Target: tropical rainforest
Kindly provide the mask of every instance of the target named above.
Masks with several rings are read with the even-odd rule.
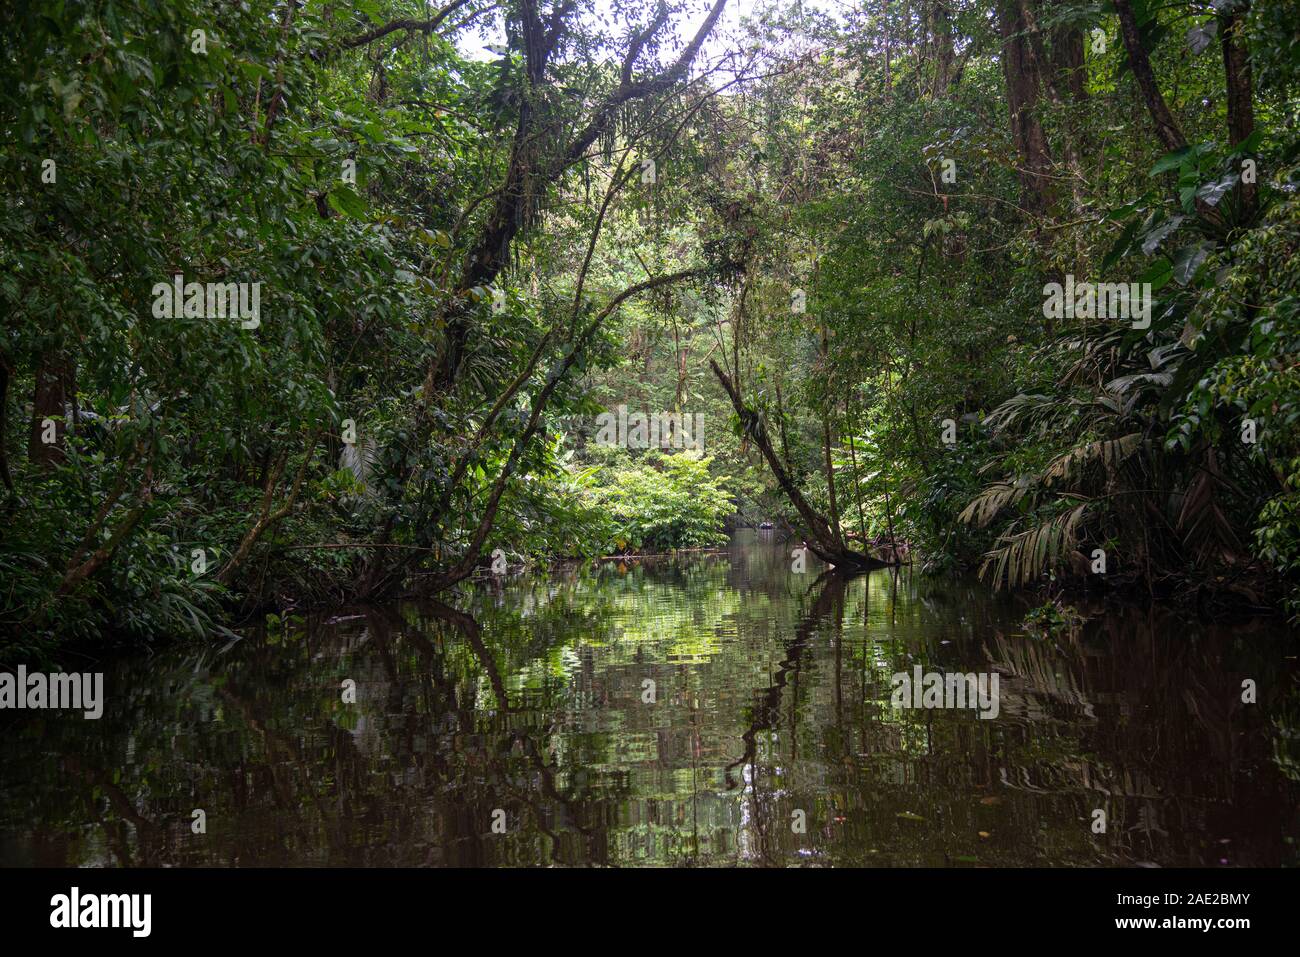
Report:
[[[352,0],[14,0],[0,8],[0,641],[6,658],[38,656],[64,643],[211,635],[268,612],[448,593],[493,567],[717,546],[733,527],[771,523],[840,569],[907,562],[930,574],[978,571],[988,589],[1093,591],[1300,615],[1300,12],[1294,0],[849,0],[845,3],[660,0]],[[627,417],[610,442],[601,415]]]

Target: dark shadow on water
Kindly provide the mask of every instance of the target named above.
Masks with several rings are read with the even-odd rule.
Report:
[[[120,661],[105,674],[105,717],[95,722],[55,711],[0,714],[0,864],[125,866],[356,865],[442,866],[871,865],[1295,865],[1300,697],[1289,634],[1269,621],[1216,627],[1186,622],[1168,609],[1101,608],[1087,627],[1052,638],[1025,632],[1022,606],[992,597],[977,581],[924,578],[905,569],[854,577],[794,573],[786,544],[746,539],[724,554],[574,568],[468,589],[456,607],[430,602],[338,613],[260,630],[231,645]],[[920,665],[927,671],[998,673],[1000,713],[990,721],[968,708],[900,710],[891,704],[891,677]],[[1247,678],[1258,687],[1258,704],[1241,701]],[[1106,834],[1092,833],[1097,808],[1107,813]],[[206,833],[191,828],[195,808],[206,812]]]

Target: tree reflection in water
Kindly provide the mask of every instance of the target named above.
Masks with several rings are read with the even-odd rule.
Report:
[[[565,571],[466,591],[463,611],[437,603],[408,603],[261,631],[225,649],[125,661],[108,671],[106,715],[95,723],[47,712],[6,715],[0,755],[0,862],[9,865],[918,865],[1295,864],[1297,684],[1277,625],[1200,626],[1152,609],[1111,609],[1076,633],[1053,638],[1029,635],[1017,624],[1025,609],[992,599],[979,583],[932,580],[885,569],[857,579],[792,574],[783,549],[751,544],[722,555]],[[917,664],[936,670],[999,671],[1002,706],[997,720],[980,722],[972,711],[892,710],[889,676]],[[1249,676],[1262,689],[1258,706],[1241,704],[1241,681]],[[344,704],[339,687],[349,677],[357,682],[357,704]],[[1091,833],[1092,809],[1107,810],[1107,834]],[[207,834],[190,833],[194,808],[206,811]],[[807,817],[806,834],[790,828],[796,809]],[[497,809],[505,811],[506,834],[491,831]]]

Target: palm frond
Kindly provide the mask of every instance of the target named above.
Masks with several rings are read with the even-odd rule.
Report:
[[[367,497],[373,493],[369,483],[380,457],[380,450],[378,444],[370,434],[363,434],[356,442],[344,446],[340,455],[339,468],[350,472],[357,486]]]
[[[1078,531],[1092,502],[1085,501],[1023,532],[1002,537],[999,546],[987,553],[980,572],[981,576],[987,579],[991,576],[995,587],[1013,589],[1024,586],[1056,567],[1067,552],[1072,550],[1078,545]]]
[[[1219,502],[1217,491],[1221,481],[1211,456],[1210,466],[1201,470],[1193,477],[1182,497],[1175,525],[1185,545],[1202,565],[1211,563],[1218,559],[1234,560],[1242,550],[1242,544]]]
[[[985,424],[995,432],[1009,428],[1019,419],[1031,421],[1056,411],[1059,407],[1059,400],[1051,396],[1040,394],[1021,393],[1006,400],[994,409],[985,419]]]
[[[979,493],[963,510],[958,517],[961,522],[968,524],[973,523],[980,527],[985,527],[1003,509],[1019,502],[1029,490],[1028,482],[1019,481],[1015,483],[998,482],[989,486]]]
[[[1113,439],[1103,439],[1076,446],[1055,459],[1046,469],[1043,477],[1049,485],[1059,481],[1073,481],[1088,464],[1100,461],[1108,470],[1112,470],[1129,458],[1143,446],[1143,432],[1135,432]]]

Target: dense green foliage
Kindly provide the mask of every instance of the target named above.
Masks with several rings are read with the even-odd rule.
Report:
[[[724,480],[710,475],[710,460],[692,452],[665,455],[656,451],[645,457],[651,461],[627,466],[617,463],[603,469],[602,481],[606,483],[592,497],[593,506],[611,518],[614,543],[620,549],[660,551],[716,545],[726,540],[722,532],[723,521],[733,512],[733,505],[724,488]]]
[[[805,520],[758,453],[750,411],[765,425],[787,474],[838,538],[908,541],[927,567],[982,565],[991,582],[1017,587],[1088,572],[1097,547],[1107,551],[1107,581],[1169,591],[1194,583],[1262,607],[1284,599],[1300,574],[1300,385],[1297,381],[1297,9],[1282,0],[1088,4],[1059,0],[867,0],[832,17],[800,4],[722,23],[725,4],[632,6],[601,17],[592,3],[454,0],[435,12],[412,0],[374,0],[341,8],[314,0],[254,0],[234,6],[195,0],[14,4],[0,12],[0,310],[3,632],[14,655],[73,638],[207,633],[254,609],[448,589],[481,570],[494,550],[529,559],[716,544],[727,518]],[[709,426],[705,451],[630,449],[612,458],[591,443],[594,416],[617,405],[702,415]],[[1066,278],[1152,284],[1150,328],[1101,319],[1045,318],[1043,287]],[[184,283],[261,285],[257,318],[158,306],[174,276]],[[709,362],[725,368],[747,414],[720,388]]]
[[[1022,587],[1062,579],[1173,594],[1191,585],[1259,608],[1296,591],[1298,415],[1296,317],[1297,70],[1300,41],[1293,4],[1088,4],[1042,2],[873,4],[843,25],[805,21],[795,28],[813,38],[813,53],[801,68],[772,81],[739,115],[735,182],[760,184],[749,210],[756,236],[740,304],[744,331],[729,362],[751,405],[789,433],[788,467],[836,527],[909,538],[928,567],[978,564],[992,584]],[[1048,283],[1151,283],[1150,324],[1103,315],[1051,314]],[[790,308],[793,289],[807,292],[806,312]],[[1134,19],[1136,44],[1124,36],[1122,14]],[[788,28],[773,21],[771,39]]]

